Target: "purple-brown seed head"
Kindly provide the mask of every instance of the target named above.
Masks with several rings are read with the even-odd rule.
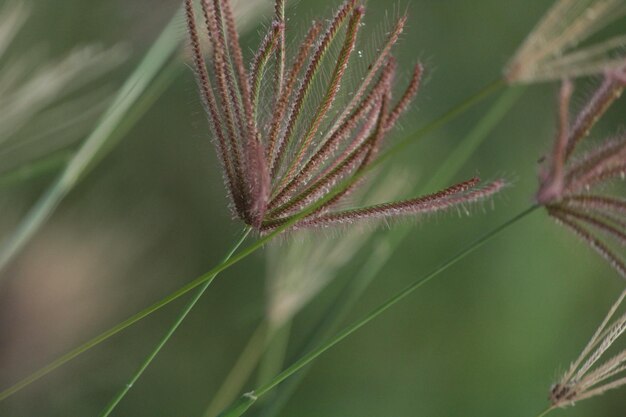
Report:
[[[274,20],[247,69],[244,61],[229,0],[201,0],[203,23],[197,23],[192,0],[185,0],[185,9],[199,91],[206,110],[235,216],[261,232],[268,232],[298,217],[292,228],[324,227],[353,222],[363,219],[415,215],[447,209],[452,206],[484,199],[499,191],[504,184],[501,180],[480,188],[476,178],[427,196],[363,208],[338,211],[337,206],[345,200],[360,183],[360,176],[375,162],[388,134],[410,106],[419,89],[423,68],[418,64],[407,87],[397,100],[393,100],[394,82],[397,66],[391,52],[405,26],[406,17],[399,18],[370,64],[360,83],[348,97],[345,93],[346,75],[354,57],[365,8],[355,0],[346,0],[326,26],[315,21],[291,60],[285,54],[285,0],[276,0]],[[205,30],[211,42],[212,50],[208,65],[201,54],[199,36]],[[313,94],[321,90],[321,98]]]
[[[551,154],[545,161],[547,165],[540,173],[540,186],[536,196],[537,202],[548,210],[549,215],[578,235],[612,265],[622,276],[626,279],[626,263],[604,238],[608,237],[621,246],[626,246],[626,199],[620,196],[613,195],[607,191],[614,180],[623,179],[626,172],[626,135],[622,133],[613,138],[600,143],[586,152],[579,155],[575,152],[580,142],[588,136],[593,126],[621,94],[626,86],[626,66],[620,69],[607,71],[603,81],[578,114],[571,121],[569,111],[573,87],[572,83],[567,80],[562,83],[558,104],[559,123],[555,143]]]

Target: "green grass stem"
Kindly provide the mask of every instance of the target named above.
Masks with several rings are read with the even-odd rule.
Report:
[[[311,363],[321,355],[373,320],[402,300],[452,266],[460,261],[508,228],[536,210],[539,206],[533,205],[481,237],[429,273],[415,281],[397,294],[390,298],[360,320],[342,330],[334,337],[298,360],[267,383],[253,391],[245,394],[227,410],[220,414],[221,417],[238,417],[244,414],[257,400],[265,395],[291,376]]]
[[[149,366],[185,319],[217,276],[215,273],[211,278],[204,283],[183,309],[165,335],[159,342],[155,348],[148,356],[141,365],[139,369],[133,375],[127,384],[120,390],[106,407],[100,415],[100,417],[108,417],[113,411]],[[224,258],[224,262],[234,255],[234,254],[250,234],[251,229],[246,227],[241,237]]]

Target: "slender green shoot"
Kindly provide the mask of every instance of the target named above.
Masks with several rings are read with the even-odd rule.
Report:
[[[125,396],[145,371],[161,350],[173,335],[184,320],[195,306],[199,300],[217,276],[215,273],[211,278],[204,283],[178,316],[174,323],[140,367],[125,386],[123,387],[106,407],[104,411],[99,416],[104,417],[109,416],[119,403]],[[225,257],[223,261],[227,261],[238,249],[249,235],[252,229],[246,227],[241,237],[228,253]]]
[[[312,362],[321,355],[382,314],[399,302],[452,266],[460,261],[508,228],[536,210],[539,206],[533,205],[481,237],[467,247],[423,277],[419,279],[386,301],[359,321],[347,327],[333,338],[304,356],[275,377],[270,381],[257,389],[245,394],[227,410],[220,415],[223,417],[237,417],[242,415],[261,397],[265,395],[285,380]]]

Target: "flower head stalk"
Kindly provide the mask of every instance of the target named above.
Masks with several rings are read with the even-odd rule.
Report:
[[[346,80],[361,30],[365,9],[357,0],[346,0],[327,24],[313,23],[293,59],[287,59],[285,48],[286,25],[283,0],[278,0],[275,5],[276,15],[249,66],[245,66],[229,0],[201,0],[203,23],[197,23],[192,0],[186,0],[185,4],[192,51],[200,93],[208,116],[234,214],[250,226],[263,233],[296,219],[292,229],[324,227],[370,219],[417,215],[446,209],[458,204],[469,203],[489,197],[502,188],[504,181],[497,181],[481,188],[477,177],[427,196],[351,210],[337,209],[361,183],[361,176],[376,160],[388,134],[410,106],[419,89],[423,68],[416,65],[410,82],[398,99],[394,99],[394,82],[397,66],[391,53],[405,26],[406,17],[401,17],[388,34],[358,86],[349,93],[345,91]],[[206,32],[213,46],[208,66],[200,50],[200,34]]]

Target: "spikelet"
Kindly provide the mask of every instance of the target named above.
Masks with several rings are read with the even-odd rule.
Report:
[[[622,277],[626,279],[626,266],[622,258],[603,237],[609,237],[621,247],[626,246],[626,200],[619,196],[612,195],[606,191],[609,185],[617,179],[623,178],[626,171],[626,135],[622,134],[601,143],[585,153],[579,155],[575,152],[580,142],[587,137],[594,124],[618,97],[626,86],[626,66],[616,70],[608,70],[603,81],[575,118],[570,121],[569,113],[570,101],[573,91],[573,84],[567,80],[563,82],[558,101],[559,113],[559,126],[552,152],[540,174],[540,186],[536,198],[539,204],[545,206],[550,216],[571,230],[596,251],[616,269]]]
[[[576,402],[600,395],[610,390],[618,388],[626,384],[626,350],[621,351],[600,363],[607,351],[622,335],[626,329],[626,314],[620,316],[611,322],[621,304],[626,296],[626,290],[619,297],[581,354],[559,381],[551,387],[549,399],[553,408],[572,405]]]
[[[358,179],[375,162],[387,136],[417,94],[423,71],[422,65],[416,65],[410,82],[398,100],[393,99],[396,63],[391,53],[405,26],[406,17],[399,18],[348,100],[340,101],[338,97],[345,98],[346,75],[351,64],[366,9],[355,0],[346,0],[326,25],[314,22],[294,58],[285,57],[286,21],[284,15],[285,1],[276,0],[275,17],[249,66],[244,64],[229,0],[201,0],[202,18],[197,22],[192,0],[184,0],[192,54],[200,93],[214,138],[234,216],[264,234],[298,217],[292,229],[326,227],[369,219],[420,215],[487,198],[501,189],[505,183],[499,180],[481,188],[476,178],[427,196],[352,210],[338,211],[337,206],[345,201],[361,183]],[[212,47],[209,65],[205,64],[201,46],[201,33],[207,31]],[[322,93],[319,101],[311,98],[318,89]]]
[[[510,83],[530,83],[599,74],[608,69],[614,69],[623,65],[626,54],[626,33],[593,44],[578,48],[579,45],[602,29],[626,14],[626,2],[622,0],[558,0],[533,30],[508,64],[505,70],[505,78]]]

